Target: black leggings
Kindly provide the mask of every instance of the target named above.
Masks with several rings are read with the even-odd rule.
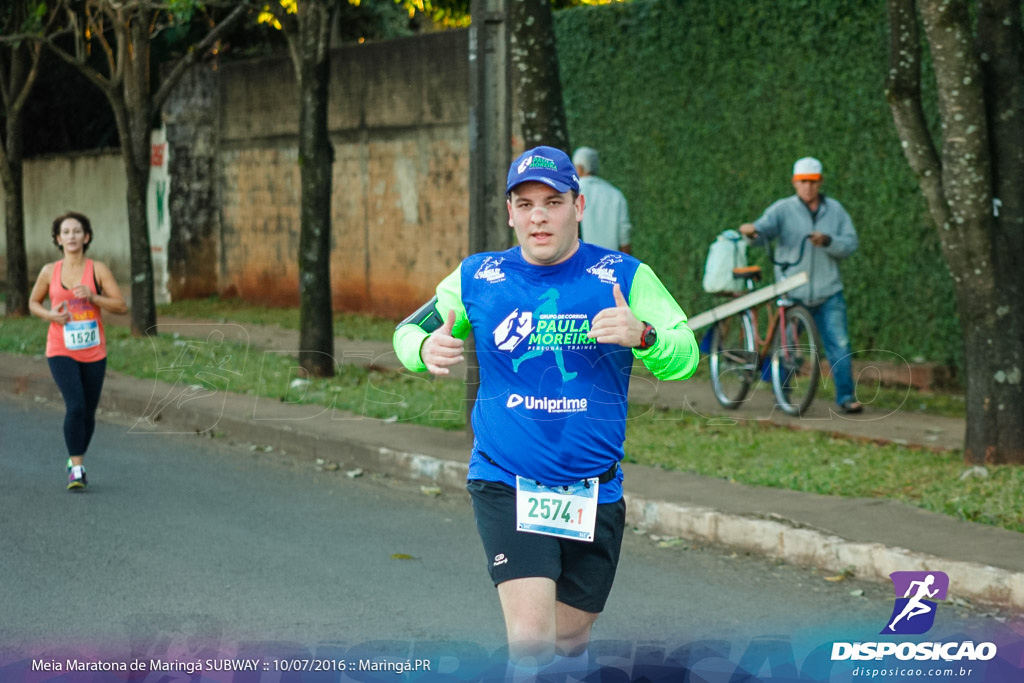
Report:
[[[66,408],[64,423],[64,435],[69,457],[85,455],[95,429],[95,415],[99,402],[105,376],[106,359],[88,363],[79,362],[71,358],[63,356],[48,357],[51,373],[63,396]]]

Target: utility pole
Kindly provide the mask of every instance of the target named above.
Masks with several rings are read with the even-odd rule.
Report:
[[[469,137],[470,149],[470,177],[469,252],[503,250],[511,246],[511,232],[507,224],[507,213],[503,197],[508,165],[511,161],[512,92],[509,74],[510,58],[508,27],[508,0],[471,0],[472,23],[469,32],[470,88]]]
[[[470,92],[469,125],[470,168],[469,181],[469,253],[504,250],[512,244],[512,232],[507,223],[507,212],[504,199],[504,186],[511,157],[511,83],[509,75],[510,59],[508,24],[508,0],[471,0],[471,26],[469,30]],[[479,366],[476,360],[475,347],[472,336],[467,340],[467,429],[472,434],[470,418],[479,383]]]

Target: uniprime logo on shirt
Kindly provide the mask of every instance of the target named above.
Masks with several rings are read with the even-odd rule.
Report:
[[[561,397],[555,398],[547,397],[525,396],[513,393],[509,397],[506,404],[507,408],[512,409],[522,406],[523,409],[530,411],[538,411],[550,414],[559,414],[583,412],[587,411],[588,402],[586,398],[571,398]]]

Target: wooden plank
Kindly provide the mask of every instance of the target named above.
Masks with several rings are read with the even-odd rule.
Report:
[[[688,326],[695,331],[742,311],[784,294],[806,283],[809,277],[805,271],[768,286],[752,291],[688,319]]]

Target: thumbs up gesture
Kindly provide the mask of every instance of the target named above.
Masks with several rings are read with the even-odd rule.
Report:
[[[450,367],[464,360],[464,341],[454,337],[452,332],[456,317],[455,310],[449,310],[445,324],[430,334],[424,341],[420,350],[420,355],[429,372],[435,375],[450,375]]]
[[[615,284],[612,291],[614,302],[614,306],[600,311],[593,319],[588,337],[594,339],[600,343],[609,343],[631,348],[640,345],[645,326],[632,312],[622,292],[619,284]]]

